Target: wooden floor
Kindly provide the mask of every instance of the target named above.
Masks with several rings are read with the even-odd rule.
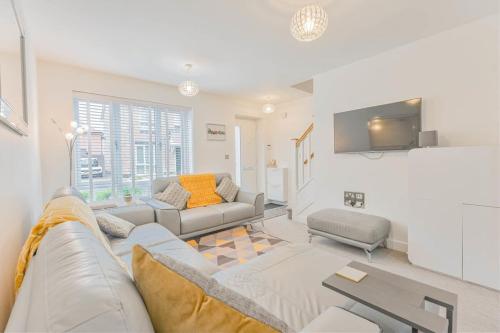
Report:
[[[500,292],[495,291],[414,266],[410,264],[405,253],[382,248],[375,251],[373,255],[373,266],[447,290],[457,294],[459,303],[458,308],[458,331],[463,332],[500,332]],[[303,243],[308,241],[307,227],[303,223],[290,221],[284,215],[276,218],[265,221],[264,231],[276,237],[293,242]],[[366,263],[366,256],[362,250],[349,246],[319,236],[313,238],[312,244],[341,256]]]

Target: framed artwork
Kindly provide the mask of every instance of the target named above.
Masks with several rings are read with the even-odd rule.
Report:
[[[25,59],[25,42],[22,27],[18,18],[14,3],[10,1],[5,1],[0,6],[0,12],[7,14],[2,22],[2,34],[0,37],[0,45],[2,46],[0,52],[0,123],[6,126],[15,132],[21,135],[26,135],[28,123],[27,105],[26,100]]]
[[[207,124],[207,140],[212,141],[225,141],[226,139],[226,126],[222,124]]]

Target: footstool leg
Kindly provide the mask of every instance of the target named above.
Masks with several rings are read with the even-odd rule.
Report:
[[[366,249],[364,249],[365,252],[368,258],[368,262],[370,262],[371,264],[372,260],[372,251],[370,251]]]
[[[311,234],[313,233],[309,233],[308,239],[308,243],[311,244],[313,235]]]

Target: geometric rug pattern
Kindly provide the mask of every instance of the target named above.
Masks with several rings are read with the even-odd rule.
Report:
[[[244,226],[234,228],[203,236],[185,241],[205,257],[205,258],[219,266],[219,268],[224,269],[237,265],[243,264],[252,259],[268,252],[279,246],[286,245],[288,242],[265,233],[261,231],[255,230],[248,231]]]

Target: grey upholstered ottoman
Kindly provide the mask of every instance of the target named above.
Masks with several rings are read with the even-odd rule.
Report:
[[[390,227],[390,221],[382,217],[338,209],[325,209],[312,214],[307,217],[308,231],[310,235],[309,240],[310,243],[313,235],[319,235],[344,243],[362,248],[366,253],[370,262],[371,260],[371,254],[374,249],[383,244],[389,235]]]

